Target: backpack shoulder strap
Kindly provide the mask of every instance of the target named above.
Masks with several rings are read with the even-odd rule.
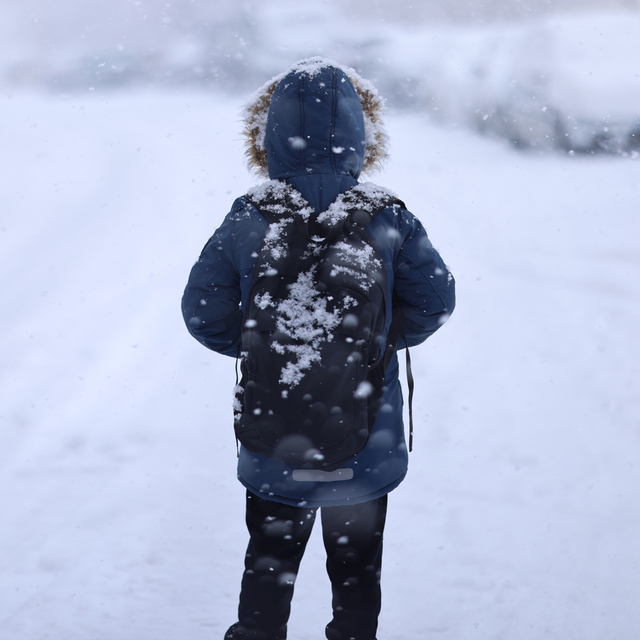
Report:
[[[349,211],[351,221],[360,226],[364,227],[372,220],[375,215],[387,207],[395,204],[406,209],[404,202],[391,192],[371,183],[364,183],[352,188],[339,196],[336,202],[340,202],[341,207]],[[402,337],[405,345],[406,370],[408,393],[409,430],[409,451],[413,450],[413,436],[414,430],[412,405],[415,385],[412,370],[410,352],[406,342],[403,326],[403,320],[400,302],[396,293],[394,291],[392,307],[392,319],[387,337],[384,359],[384,370],[388,366],[392,357],[396,350],[398,337]],[[326,212],[331,213],[331,206]]]
[[[406,340],[403,328],[402,313],[398,297],[394,292],[392,312],[392,319],[387,337],[384,360],[384,367],[385,371],[389,364],[393,355],[396,350],[397,340],[400,335],[404,339],[405,345],[406,370],[408,393],[409,431],[409,451],[411,452],[413,448],[413,436],[414,430],[412,405],[415,385],[412,370],[410,352],[409,348],[406,344]]]
[[[298,215],[307,220],[313,213],[313,209],[299,192],[287,182],[278,180],[270,180],[248,191],[243,197],[250,203],[271,223],[281,220],[283,216]]]

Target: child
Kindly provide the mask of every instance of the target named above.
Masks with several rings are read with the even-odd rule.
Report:
[[[377,168],[386,156],[386,136],[381,125],[382,102],[374,88],[351,69],[317,57],[304,60],[263,86],[244,111],[250,165],[270,180],[235,201],[229,214],[207,244],[191,272],[182,303],[184,319],[191,334],[206,347],[234,358],[246,349],[243,325],[249,305],[257,301],[250,295],[257,259],[268,232],[272,236],[281,228],[267,220],[265,210],[282,211],[308,229],[308,237],[315,238],[327,211],[339,212],[355,201],[372,214],[364,229],[384,267],[387,299],[393,299],[403,320],[396,343],[399,348],[417,345],[434,333],[452,313],[455,303],[453,278],[429,240],[421,223],[389,192],[369,183],[358,184],[359,173]],[[228,630],[224,640],[285,640],[295,579],[319,506],[332,590],[333,618],[325,628],[328,640],[375,640],[381,603],[380,578],[387,496],[405,477],[408,461],[404,432],[398,365],[390,332],[392,312],[386,309],[378,343],[391,343],[381,396],[368,438],[360,451],[334,469],[326,470],[239,446],[238,478],[246,488],[246,519],[249,535],[237,621]],[[334,333],[326,331],[326,341],[334,339]]]

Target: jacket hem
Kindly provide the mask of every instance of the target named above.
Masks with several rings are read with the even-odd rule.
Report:
[[[326,500],[318,500],[311,497],[307,498],[293,498],[276,494],[272,492],[263,491],[254,487],[238,474],[238,480],[248,491],[264,499],[285,504],[289,506],[315,508],[340,506],[363,503],[379,498],[389,493],[399,486],[406,476],[407,470],[399,478],[384,487],[370,493],[364,495],[348,496]]]

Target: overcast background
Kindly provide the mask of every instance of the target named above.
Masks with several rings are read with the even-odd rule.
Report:
[[[601,11],[613,14],[639,10],[640,0],[486,0],[480,3],[474,0],[399,2],[392,0],[323,0],[303,3],[295,0],[259,1],[153,0],[116,0],[106,3],[66,0],[55,2],[44,0],[9,0],[0,5],[0,76],[12,83],[30,86],[44,85],[56,90],[83,89],[102,83],[127,84],[131,83],[154,84],[196,82],[238,90],[302,56],[319,53],[339,56],[341,62],[382,72],[391,63],[381,44],[399,27],[408,35],[428,28],[428,33],[450,24],[489,25],[507,21],[529,22],[549,16]]]
[[[180,300],[190,266],[233,202],[258,180],[244,166],[240,109],[253,90],[301,56],[323,54],[358,68],[387,97],[391,158],[383,173],[371,178],[397,192],[420,219],[457,279],[457,309],[444,328],[411,353],[417,386],[414,407],[416,440],[407,480],[391,494],[386,532],[380,640],[630,640],[640,630],[640,509],[640,390],[638,383],[640,308],[640,19],[637,3],[349,2],[16,2],[0,5],[0,638],[16,640],[219,640],[234,618],[246,537],[231,418],[234,360],[210,353],[188,335],[180,313]],[[291,640],[320,640],[331,613],[322,541],[316,527],[298,578],[290,627]]]
[[[303,3],[296,0],[223,2],[124,0],[101,3],[67,0],[61,3],[27,0],[0,5],[0,82],[9,88],[36,89],[63,95],[131,89],[190,88],[244,96],[300,58],[319,54],[353,67],[375,83],[390,107],[426,113],[441,122],[505,137],[518,147],[582,152],[635,153],[640,147],[640,0],[565,0],[418,2],[331,0]]]

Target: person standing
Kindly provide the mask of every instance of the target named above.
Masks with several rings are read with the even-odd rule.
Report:
[[[378,342],[389,347],[390,357],[385,359],[384,382],[371,429],[361,449],[337,467],[324,470],[239,445],[238,478],[246,489],[246,522],[249,538],[241,584],[237,621],[228,629],[224,640],[285,640],[295,579],[319,509],[327,558],[327,570],[332,586],[332,617],[325,629],[327,640],[375,640],[381,604],[382,551],[388,494],[404,480],[408,465],[398,361],[395,350],[419,345],[441,327],[455,307],[455,281],[420,222],[390,191],[359,180],[362,171],[369,173],[380,166],[387,155],[387,138],[382,125],[383,102],[372,85],[351,69],[320,57],[298,61],[290,69],[266,83],[252,98],[244,112],[249,165],[268,180],[235,201],[228,215],[207,243],[190,274],[181,304],[188,331],[204,346],[226,356],[246,358],[245,313],[255,301],[251,293],[261,248],[281,228],[265,212],[286,211],[291,220],[301,220],[312,239],[321,221],[357,202],[372,213],[362,225],[384,268],[387,300],[393,300],[402,321],[394,341],[390,331],[395,314],[386,309]]]

